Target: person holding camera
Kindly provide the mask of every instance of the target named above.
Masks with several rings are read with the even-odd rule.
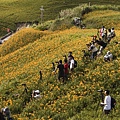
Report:
[[[109,90],[105,90],[104,93],[105,95],[104,102],[101,102],[101,106],[105,107],[103,109],[103,110],[105,114],[109,114],[111,109],[111,98]]]

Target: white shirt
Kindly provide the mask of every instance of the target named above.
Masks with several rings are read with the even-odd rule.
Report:
[[[107,96],[105,96],[104,102],[105,106],[104,104],[104,110],[111,110],[111,96],[109,95]]]
[[[98,49],[99,48],[95,47],[96,46],[92,44],[90,47],[90,49],[93,53],[94,52],[98,51]]]
[[[70,69],[74,68],[74,60],[73,58],[70,62]]]
[[[40,94],[37,94],[33,97],[36,98],[40,98]]]
[[[107,59],[109,58],[110,59],[114,58],[113,57],[112,53],[108,54],[107,54],[103,57]]]
[[[115,33],[116,32],[112,29],[111,28],[111,33]]]
[[[106,31],[105,27],[104,30],[102,27],[100,31],[101,32],[101,36],[104,36]]]
[[[111,37],[111,32],[108,32],[108,36],[106,37]]]

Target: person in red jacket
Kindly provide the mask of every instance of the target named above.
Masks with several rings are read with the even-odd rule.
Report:
[[[68,80],[69,68],[68,62],[66,58],[64,61],[64,76],[65,80]]]

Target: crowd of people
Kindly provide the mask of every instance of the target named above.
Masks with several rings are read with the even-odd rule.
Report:
[[[112,39],[113,38],[116,36],[114,28],[108,29],[108,30],[103,26],[99,31],[97,36],[91,36],[93,37],[92,41],[88,44],[86,44],[87,48],[87,53],[84,49],[83,51],[84,55],[83,56],[84,58],[88,58],[92,60],[96,59],[99,56],[103,54],[103,50],[105,49]],[[64,82],[69,79],[68,78],[69,71],[71,74],[74,70],[75,66],[75,61],[73,56],[72,55],[72,51],[71,53],[70,51],[68,56],[65,55],[64,64],[63,64],[61,59],[59,62],[56,63],[58,64],[56,68],[55,69],[55,65],[56,64],[52,63],[53,65],[53,69],[55,73],[57,69],[59,69],[58,74],[58,80],[60,81],[62,77],[63,82]],[[110,90],[105,90],[104,93],[104,100],[99,104],[104,107],[103,108],[104,113],[108,115],[110,112],[112,108],[112,100],[113,98],[110,96],[109,91]],[[106,51],[108,52],[104,55],[103,56],[103,60],[106,62],[113,60],[113,55],[110,51]],[[119,44],[119,42],[115,43],[118,44]],[[115,103],[115,102],[113,103],[114,105]]]
[[[93,37],[92,41],[88,44],[86,44],[87,48],[86,52],[85,50],[83,50],[84,56],[84,57],[89,56],[89,58],[93,60],[94,59],[96,59],[99,55],[103,54],[103,50],[105,49],[112,39],[113,38],[116,36],[114,28],[109,29],[107,30],[104,26],[99,30],[97,35],[93,35],[92,37]],[[113,55],[109,50],[103,58],[105,62],[109,61],[113,59]],[[90,54],[87,54],[88,53]]]
[[[84,56],[82,57],[86,57],[91,59],[92,60],[96,59],[98,56],[103,55],[103,59],[105,62],[109,62],[109,61],[113,60],[114,54],[113,56],[112,52],[108,51],[107,52],[104,56],[103,54],[103,50],[105,49],[112,39],[113,38],[116,36],[114,28],[109,29],[107,30],[104,25],[98,32],[96,37],[94,34],[92,41],[88,44],[86,44],[87,48],[87,52],[84,50],[83,49]],[[108,115],[113,108],[114,108],[113,105],[114,107],[116,103],[115,99],[110,96],[110,92],[109,90],[105,90],[104,93],[104,100],[101,100],[103,101],[99,104],[103,107],[104,114]],[[116,42],[116,44],[119,44],[119,42]]]
[[[95,35],[92,36],[92,41],[88,44],[86,44],[87,48],[87,50],[82,50],[84,54],[83,57],[83,58],[87,58],[88,60],[88,58],[92,60],[96,59],[99,55],[103,54],[103,51],[110,42],[116,35],[115,34],[114,28],[108,29],[108,30],[103,26],[99,31],[97,36]],[[57,73],[56,72],[58,68],[58,79],[60,82],[62,78],[63,83],[64,82],[68,80],[68,75],[74,71],[74,67],[75,68],[77,63],[73,56],[71,50],[68,55],[67,57],[65,54],[64,58],[65,56],[64,60],[64,64],[62,60],[57,61],[56,64],[57,62],[57,67],[55,67],[55,63],[53,61],[52,65],[53,63],[53,73]],[[107,52],[104,56],[103,58],[105,62],[110,61],[113,59],[113,54],[109,51],[107,51]]]
[[[74,60],[74,58],[71,51],[70,51],[67,57],[66,55],[62,56],[64,57],[64,64],[62,60],[59,60],[57,63],[56,61],[57,65],[55,68],[55,64],[51,63],[53,64],[53,73],[56,73],[57,69],[58,71],[58,79],[61,83],[61,79],[63,83],[68,80],[68,75],[74,71],[74,70],[77,66],[77,62],[78,61]]]

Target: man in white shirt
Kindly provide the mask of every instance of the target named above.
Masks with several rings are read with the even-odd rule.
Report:
[[[74,59],[75,58],[71,57],[70,62],[70,71],[73,71],[74,67]]]
[[[109,94],[109,90],[105,90],[104,95],[105,93],[104,103],[102,102],[101,101],[101,105],[104,106],[103,110],[105,114],[109,114],[111,109],[111,96]]]

